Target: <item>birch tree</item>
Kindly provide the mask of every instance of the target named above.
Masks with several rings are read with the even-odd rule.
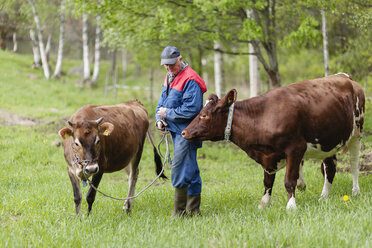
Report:
[[[54,79],[55,78],[59,78],[61,75],[62,68],[63,54],[64,41],[65,31],[65,21],[66,23],[65,16],[65,0],[61,0],[60,9],[59,19],[60,21],[60,29],[58,47],[57,58],[55,70],[53,74]]]
[[[321,8],[322,20],[322,27],[323,45],[323,52],[324,60],[325,76],[328,76],[329,74],[329,62],[328,43],[327,28],[326,19],[325,8],[323,7]]]
[[[256,55],[255,56],[256,52],[253,45],[250,43],[248,44],[249,60],[249,72],[250,92],[250,97],[253,97],[259,95],[261,90],[261,82],[259,76],[259,72],[258,59]],[[247,18],[252,18],[252,14],[250,10],[246,10],[247,16]]]
[[[35,31],[32,29],[30,29],[30,38],[32,46],[33,55],[34,61],[32,67],[33,68],[40,68],[41,66],[41,58],[40,54],[37,40],[35,35]]]
[[[15,32],[13,32],[13,37],[12,35],[13,39],[13,50],[11,51],[16,52],[17,52],[18,47],[17,38],[17,33]]]
[[[218,51],[220,50],[222,46],[221,42],[217,41],[215,41],[214,47],[216,50],[214,53],[214,69],[215,83],[215,87],[216,93],[219,98],[223,97],[225,93],[224,71],[223,58],[223,54],[220,52]]]
[[[44,72],[45,78],[48,79],[50,78],[50,74],[49,67],[46,54],[45,51],[45,49],[43,41],[42,31],[38,13],[35,6],[35,2],[32,0],[28,0],[28,1],[31,6],[33,13],[38,35],[38,41],[43,70]]]
[[[84,12],[82,15],[82,31],[83,51],[83,78],[82,85],[90,84],[90,66],[89,55],[88,36],[88,25],[87,20],[88,22],[88,17],[87,13]]]
[[[100,63],[100,43],[101,29],[100,24],[101,26],[101,17],[102,16],[98,15],[96,17],[96,23],[95,42],[95,48],[94,65],[94,69],[92,79],[92,84],[95,85],[97,84],[99,75]]]

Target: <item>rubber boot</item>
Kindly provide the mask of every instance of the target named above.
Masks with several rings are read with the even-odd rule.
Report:
[[[201,200],[201,196],[200,194],[198,195],[188,195],[187,200],[186,211],[188,216],[193,217],[191,216],[197,215],[201,216],[200,206]]]
[[[181,217],[185,216],[186,212],[187,195],[188,189],[187,187],[183,188],[175,188],[174,208],[173,216]]]

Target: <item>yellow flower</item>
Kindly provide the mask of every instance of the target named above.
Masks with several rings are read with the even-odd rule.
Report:
[[[344,201],[348,201],[349,199],[348,195],[344,195],[343,198]]]

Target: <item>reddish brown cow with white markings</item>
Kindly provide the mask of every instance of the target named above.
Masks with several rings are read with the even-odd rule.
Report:
[[[358,181],[359,165],[359,156],[365,106],[365,97],[362,88],[346,74],[340,73],[335,75],[317,79],[309,80],[274,89],[262,95],[241,101],[236,101],[237,93],[234,89],[228,92],[226,96],[220,99],[215,95],[211,95],[208,102],[198,115],[182,133],[183,137],[188,140],[210,140],[215,141],[229,139],[238,146],[263,167],[265,192],[260,204],[260,208],[269,205],[276,172],[286,166],[285,181],[285,187],[288,193],[287,209],[296,209],[295,194],[296,186],[305,186],[302,176],[302,170],[301,161],[305,158],[315,158],[323,160],[322,169],[324,176],[324,185],[321,197],[325,197],[329,195],[336,169],[336,158],[335,154],[343,149],[350,151],[350,165],[353,182],[352,194],[360,194]]]
[[[103,173],[108,173],[118,171],[124,168],[129,180],[129,186],[128,197],[133,197],[139,170],[138,165],[140,161],[149,124],[147,111],[139,101],[136,100],[116,105],[106,105],[96,106],[88,105],[83,107],[71,116],[68,123],[70,125],[58,131],[64,142],[64,154],[68,167],[68,173],[72,184],[76,209],[76,213],[80,212],[81,199],[82,197],[80,185],[80,181],[86,182],[92,176],[92,184],[97,188],[101,180]],[[86,197],[88,205],[88,214],[91,210],[95,198],[96,190],[91,186]],[[155,158],[157,174],[161,172],[162,168],[161,160],[149,134],[148,134],[153,147]],[[124,201],[124,210],[130,211],[133,199]],[[166,178],[163,173],[162,178]]]

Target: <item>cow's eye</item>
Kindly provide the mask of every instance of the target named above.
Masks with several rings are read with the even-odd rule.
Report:
[[[78,141],[77,143],[76,141],[75,144],[78,148],[79,144]]]
[[[207,117],[207,115],[206,114],[202,114],[201,117],[201,119],[203,119]]]

